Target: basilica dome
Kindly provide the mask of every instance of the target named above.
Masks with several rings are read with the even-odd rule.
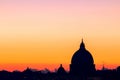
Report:
[[[70,67],[70,73],[75,74],[82,75],[86,75],[93,74],[94,70],[95,72],[95,67],[93,58],[91,54],[87,49],[86,51],[85,45],[83,41],[83,39],[80,45],[80,49],[75,52],[72,57]]]
[[[93,58],[90,52],[85,49],[85,44],[84,46],[83,40],[80,46],[80,49],[75,52],[72,58],[71,63],[72,64],[82,64],[80,65],[84,64],[88,65],[86,64],[91,64],[92,63],[93,64],[94,63]]]

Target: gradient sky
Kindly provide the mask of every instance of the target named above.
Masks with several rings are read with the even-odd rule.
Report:
[[[46,65],[57,64],[57,65],[62,64],[65,66],[70,64],[71,58],[75,51],[79,49],[79,46],[82,38],[83,38],[86,45],[87,50],[89,50],[93,56],[94,57],[94,61],[98,69],[100,64],[101,65],[105,64],[105,66],[111,68],[111,67],[120,65],[120,0],[0,0],[0,66],[1,64],[0,69],[17,69],[8,67],[14,65],[18,66],[19,67],[18,69],[28,66],[36,68],[39,68],[38,64]],[[25,66],[20,67],[17,65],[19,65],[22,64]],[[56,66],[52,66],[52,68],[56,68]]]

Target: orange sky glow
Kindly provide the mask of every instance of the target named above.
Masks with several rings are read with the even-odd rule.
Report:
[[[120,1],[118,0],[99,0],[101,1],[95,0],[60,0],[43,0],[45,1],[39,0],[0,0],[0,70],[4,69],[9,70],[22,70],[28,67],[39,69],[50,68],[48,69],[54,70],[54,69],[59,67],[59,63],[64,65],[65,69],[69,70],[69,65],[71,61],[71,58],[75,51],[78,50],[81,42],[82,37],[83,38],[87,50],[89,50],[93,56],[95,65],[96,64],[96,69],[101,69],[101,68],[104,63],[105,67],[111,68],[115,68],[120,65]]]

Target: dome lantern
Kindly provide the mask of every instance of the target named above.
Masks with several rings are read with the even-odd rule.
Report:
[[[83,38],[82,41],[80,45],[80,49],[85,49],[85,45],[83,41]]]

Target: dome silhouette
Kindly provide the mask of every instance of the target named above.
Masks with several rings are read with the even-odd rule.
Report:
[[[63,66],[62,65],[61,63],[60,66],[58,69],[57,73],[60,74],[66,74],[66,72]]]
[[[80,49],[75,52],[72,57],[70,67],[70,73],[77,74],[84,74],[88,75],[95,71],[95,67],[93,58],[91,54],[87,49],[86,51],[85,45],[83,41],[83,39],[80,45]]]

